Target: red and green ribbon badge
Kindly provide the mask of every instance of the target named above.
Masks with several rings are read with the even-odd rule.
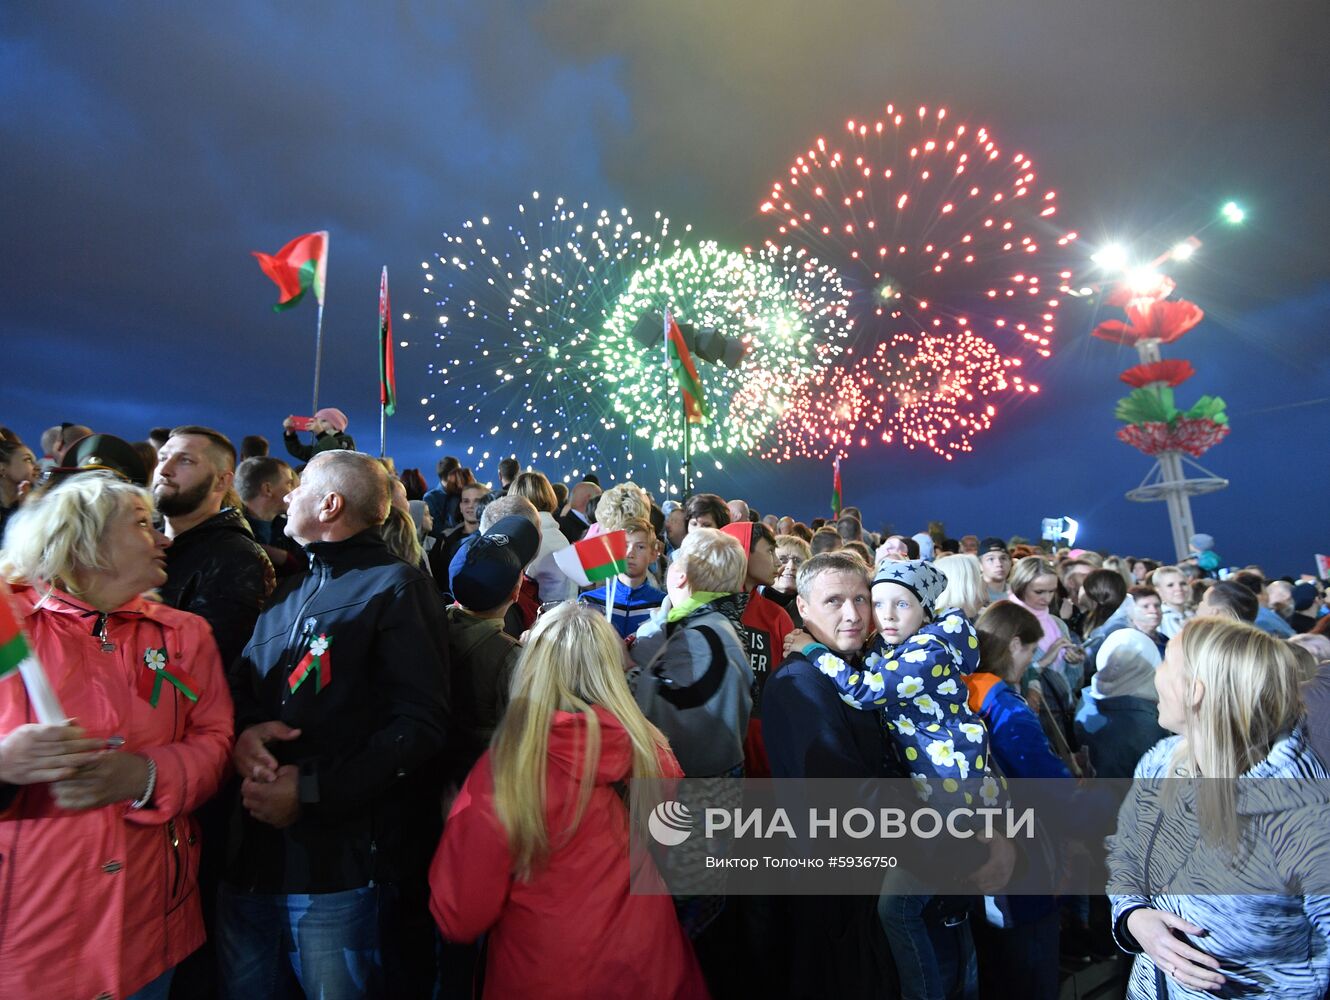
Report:
[[[193,702],[197,703],[200,686],[186,671],[168,669],[168,660],[165,648],[146,648],[143,658],[145,669],[137,678],[137,689],[139,696],[147,700],[152,707],[157,707],[164,684],[168,682],[176,687],[180,693]]]
[[[289,690],[294,693],[313,672],[316,678],[316,693],[320,692],[331,683],[331,670],[330,659],[327,654],[328,648],[332,640],[328,635],[320,635],[311,639],[309,648],[288,679]]]

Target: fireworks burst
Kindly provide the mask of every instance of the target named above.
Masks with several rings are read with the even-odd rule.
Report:
[[[435,343],[443,358],[429,368],[440,380],[442,399],[432,392],[425,400],[432,431],[441,436],[456,434],[489,441],[470,462],[479,470],[505,456],[569,471],[566,480],[597,468],[614,468],[616,476],[629,476],[646,456],[636,456],[628,425],[617,418],[596,364],[595,347],[611,308],[634,273],[681,247],[667,219],[658,212],[643,226],[626,210],[593,212],[586,202],[576,207],[559,198],[542,214],[539,193],[533,193],[531,204],[518,206],[518,225],[495,224],[487,217],[465,223],[458,234],[445,234],[445,249],[423,265],[427,293],[436,296],[438,309]]]
[[[888,104],[883,121],[847,123],[843,149],[823,138],[794,161],[786,178],[774,184],[761,209],[777,227],[770,245],[790,244],[837,266],[854,296],[861,341],[857,362],[850,351],[834,370],[815,374],[791,390],[793,404],[779,418],[776,444],[764,453],[778,461],[798,455],[821,457],[875,439],[928,449],[946,458],[972,450],[972,437],[991,426],[999,403],[1010,394],[1039,391],[1018,372],[1026,361],[1050,357],[1060,300],[1070,278],[1068,247],[1077,237],[1056,227],[1056,192],[1039,187],[1031,160],[1022,153],[1006,154],[987,130],[949,122],[946,109],[903,112]],[[829,386],[838,396],[829,403],[819,399]]]
[[[611,406],[636,437],[654,449],[677,451],[682,447],[682,413],[678,388],[663,361],[663,339],[657,328],[655,344],[640,344],[631,337],[633,327],[644,314],[671,312],[677,322],[712,329],[744,346],[742,357],[733,368],[721,363],[706,364],[695,354],[711,420],[690,432],[695,452],[750,452],[791,404],[791,385],[807,380],[838,354],[848,330],[846,319],[847,296],[836,271],[808,259],[804,253],[767,247],[747,254],[722,249],[712,241],[679,250],[638,270],[614,305],[592,352],[599,362],[595,374],[607,385]]]

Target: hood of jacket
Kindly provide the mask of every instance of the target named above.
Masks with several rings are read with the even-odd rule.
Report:
[[[697,610],[694,614],[700,614],[707,610],[715,611],[730,621],[737,631],[740,630],[742,617],[751,599],[751,592],[736,592],[717,599]]]
[[[578,783],[582,780],[588,725],[586,717],[580,712],[557,711],[553,715],[549,737],[548,758],[551,767]],[[608,785],[624,780],[630,775],[632,766],[632,746],[630,738],[616,716],[602,706],[592,706],[599,724],[599,749],[595,772],[595,785]]]

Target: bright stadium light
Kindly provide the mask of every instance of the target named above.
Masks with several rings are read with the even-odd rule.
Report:
[[[1189,260],[1201,244],[1195,237],[1191,237],[1174,246],[1170,252],[1169,256],[1175,261],[1181,262]]]
[[[1105,246],[1091,256],[1091,260],[1103,270],[1110,273],[1120,272],[1126,268],[1128,260],[1128,251],[1120,244],[1114,243]]]
[[[1222,205],[1221,214],[1228,223],[1235,225],[1241,224],[1245,221],[1246,213],[1236,202],[1230,201]]]

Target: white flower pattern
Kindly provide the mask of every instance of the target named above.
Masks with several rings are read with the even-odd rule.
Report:
[[[898,684],[896,688],[896,693],[899,698],[906,699],[912,698],[924,690],[924,684],[922,678],[915,676],[905,676]]]
[[[843,701],[860,710],[885,709],[882,725],[909,763],[917,795],[923,802],[939,796],[946,804],[969,804],[982,799],[987,806],[1001,805],[1006,793],[996,775],[988,774],[989,736],[987,728],[968,706],[969,690],[963,679],[978,667],[978,643],[974,628],[962,611],[950,607],[914,635],[905,637],[894,647],[878,635],[860,664],[824,650],[813,661],[817,669],[830,679]],[[908,564],[893,564],[908,573]]]

